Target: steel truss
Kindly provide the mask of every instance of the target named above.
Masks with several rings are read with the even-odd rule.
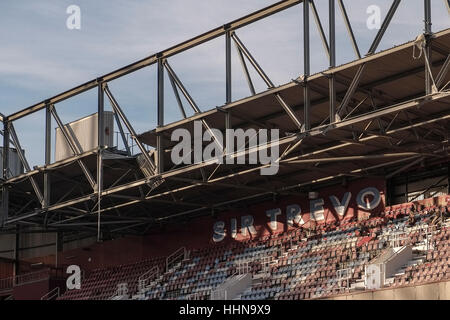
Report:
[[[328,0],[329,27],[327,36],[315,4],[318,0],[284,0],[175,46],[93,80],[8,116],[0,114],[0,120],[3,124],[3,170],[1,183],[2,199],[0,222],[5,233],[19,225],[25,230],[81,230],[97,234],[100,240],[102,230],[112,233],[141,234],[151,226],[204,213],[211,213],[265,198],[302,193],[315,185],[320,186],[337,179],[370,176],[392,177],[420,162],[442,163],[448,161],[450,106],[448,87],[450,62],[449,47],[436,46],[431,28],[431,1],[424,0],[424,21],[423,64],[413,66],[407,70],[397,70],[394,75],[361,84],[371,63],[415,46],[410,43],[380,53],[376,51],[402,0],[394,0],[366,56],[362,56],[343,0],[337,2],[357,60],[347,65],[336,67],[336,0]],[[282,120],[286,125],[286,135],[261,147],[268,148],[275,144],[280,147],[280,157],[276,160],[282,170],[278,176],[259,177],[259,170],[269,165],[218,165],[216,160],[207,160],[184,166],[174,166],[167,158],[172,146],[168,138],[172,130],[199,120],[226,157],[248,156],[262,149],[244,146],[236,152],[228,152],[213,131],[210,120],[218,114],[224,115],[222,130],[238,127],[276,128]],[[294,6],[302,6],[304,67],[302,76],[277,88],[237,34],[238,29]],[[224,106],[203,113],[169,62],[170,57],[219,37],[225,38],[226,97]],[[152,145],[146,134],[138,135],[107,84],[112,81],[153,64],[157,64],[157,128],[148,134],[157,137],[150,153],[145,145]],[[59,118],[55,107],[61,102],[96,87],[98,91],[98,149],[84,152]],[[45,165],[32,170],[23,152],[13,123],[44,108],[46,112],[45,143]],[[104,95],[109,99],[126,151],[126,156],[119,160],[103,144]],[[310,75],[310,13],[312,13],[329,63],[329,69],[317,75]],[[238,101],[232,100],[232,46],[233,42],[252,96]],[[74,156],[51,164],[51,118],[55,120]],[[395,82],[410,81],[410,76],[424,74],[423,89],[400,98],[377,88]],[[164,123],[164,77],[166,72],[183,120],[170,124]],[[242,107],[249,103],[268,103],[272,98],[280,108],[260,117],[249,115]],[[15,147],[26,172],[16,178],[9,174],[8,153],[11,145]],[[136,164],[125,135],[125,127],[139,149],[148,170],[144,173]],[[253,68],[267,86],[267,91],[257,94],[248,67]],[[180,92],[194,112],[194,116],[188,118]],[[296,98],[285,97],[293,90],[297,90]],[[324,103],[327,111],[316,114]],[[434,52],[444,57],[434,61]]]

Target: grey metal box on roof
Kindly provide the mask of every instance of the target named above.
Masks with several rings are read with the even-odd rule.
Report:
[[[8,177],[14,177],[24,173],[24,169],[16,149],[12,148],[10,148],[8,153],[9,157],[8,161],[9,161],[8,167],[9,167]],[[3,171],[3,163],[4,162],[0,161],[0,177],[2,177]],[[3,147],[0,147],[0,159],[2,159],[3,153]],[[22,150],[23,154],[25,154],[25,150]]]
[[[69,135],[71,135],[77,146],[81,151],[81,153],[93,150],[98,147],[98,113],[88,116],[77,120],[65,125]],[[55,137],[55,161],[64,160],[74,155],[60,128],[56,128]],[[114,112],[106,111],[104,113],[104,146],[110,147],[114,147]]]

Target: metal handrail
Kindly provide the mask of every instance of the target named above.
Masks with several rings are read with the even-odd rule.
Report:
[[[166,258],[166,272],[168,272],[170,268],[169,269],[169,265],[170,265],[175,261],[182,255],[184,260],[185,256],[186,258],[186,253],[187,251],[185,247],[182,247],[180,248]]]
[[[156,266],[151,269],[143,274],[138,278],[138,288],[139,292],[140,292],[145,289],[145,288],[150,280],[153,278],[158,276],[159,274],[159,268],[160,267]]]
[[[107,300],[115,300],[115,298],[126,296],[128,296],[128,283],[119,283],[117,286],[117,288],[113,296],[112,296]]]
[[[37,281],[46,279],[50,278],[50,269],[46,269],[42,270],[26,274],[16,276],[15,279],[14,285],[22,285],[32,283]]]
[[[9,278],[0,279],[0,292],[3,291],[8,291],[13,289],[14,283],[14,277],[7,277]]]
[[[352,275],[354,271],[354,268],[344,268],[346,269],[341,269],[336,272],[338,280],[338,285],[339,289],[343,289],[345,288],[349,289],[351,287],[350,282],[352,278]],[[343,287],[342,285],[342,281],[346,281],[346,287]]]
[[[50,277],[50,269],[43,269],[45,270],[41,270],[25,274],[14,276],[16,277],[7,277],[9,278],[0,279],[0,291],[6,291],[12,289],[14,286],[27,284],[42,280],[49,279]]]
[[[58,287],[56,287],[49,292],[43,296],[42,296],[40,300],[51,300],[60,296],[60,288]]]

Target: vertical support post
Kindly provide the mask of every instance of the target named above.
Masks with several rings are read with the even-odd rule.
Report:
[[[329,48],[330,54],[329,59],[329,67],[333,69],[336,65],[336,46],[335,35],[336,37],[335,30],[335,0],[329,0]],[[332,73],[329,78],[329,88],[330,110],[330,123],[334,123],[336,120],[336,100],[335,81],[335,77]]]
[[[55,266],[57,269],[58,265],[58,254],[63,251],[64,241],[64,235],[62,231],[57,231],[56,234],[56,243],[55,262]]]
[[[98,147],[102,149],[103,149],[104,145],[104,131],[105,127],[104,122],[104,85],[103,80],[98,80]]]
[[[432,33],[431,9],[431,0],[424,0],[424,31],[426,42],[424,52],[430,64],[430,71],[432,66],[431,67],[432,62],[431,57],[431,45],[430,45]],[[425,91],[427,95],[432,93],[432,83],[431,76],[428,69],[425,64]]]
[[[428,36],[429,35],[432,33],[432,27],[431,8],[431,0],[424,0],[424,5],[425,21],[424,19],[425,27],[425,32]]]
[[[59,239],[58,232],[56,232],[55,235],[55,268],[59,267],[58,266],[58,253]]]
[[[21,231],[19,223],[18,225],[16,225],[15,241],[14,254],[14,277],[13,280],[15,285],[15,280],[17,275],[19,274],[20,268],[20,233]]]
[[[225,115],[225,129],[231,129],[231,115],[230,111],[227,111]]]
[[[45,165],[48,166],[51,162],[51,115],[50,104],[48,103],[46,104],[45,137]],[[44,198],[43,207],[46,208],[50,205],[51,184],[50,177],[50,173],[46,171],[44,174]]]
[[[231,55],[231,33],[228,29],[225,35],[225,53],[226,59],[225,57],[226,63],[226,104],[228,104],[232,102],[232,76]],[[225,26],[226,30],[229,26]]]
[[[158,71],[157,72],[157,88],[158,92],[157,97],[158,97],[157,102],[157,114],[158,124],[157,122],[158,127],[164,126],[164,65],[161,57],[160,59],[159,57],[157,67]],[[157,137],[157,146],[156,173],[160,174],[164,172],[164,146],[162,132]]]
[[[310,129],[310,98],[309,91],[308,78],[310,74],[310,34],[309,25],[310,27],[309,18],[309,14],[310,0],[303,0],[303,22],[304,44],[304,77],[305,81],[304,88],[304,130],[306,131]]]
[[[450,194],[450,164],[448,164],[447,167],[447,194]],[[449,7],[450,9],[450,6]]]
[[[3,126],[4,130],[3,134],[2,165],[3,170],[2,177],[4,181],[2,185],[2,203],[0,217],[0,226],[2,226],[8,218],[9,212],[8,214],[9,202],[9,191],[7,186],[5,183],[8,178],[9,164],[9,150],[10,136],[9,131],[8,120],[4,118],[3,122]]]
[[[103,182],[103,169],[102,160],[104,145],[104,83],[102,79],[98,79],[98,141],[97,166],[97,189],[98,197],[97,206],[98,224],[98,228],[97,241],[100,242],[101,240],[101,197]]]

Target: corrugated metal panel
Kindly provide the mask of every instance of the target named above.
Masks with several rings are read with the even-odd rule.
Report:
[[[79,144],[79,148],[84,152],[97,148],[98,144],[98,130],[97,132],[98,124],[98,115],[97,113],[65,125],[65,127],[71,136],[75,137]],[[66,141],[60,129],[56,127],[55,138],[55,161],[66,159],[74,155]],[[104,145],[110,147],[114,147],[114,116],[113,112],[104,111]]]
[[[23,173],[24,169],[19,157],[16,149],[10,148],[9,151],[9,173],[11,177],[17,176]],[[0,159],[2,159],[3,151],[3,147],[0,147]],[[0,163],[0,172],[3,172],[3,164],[1,160]],[[25,152],[23,149],[22,151],[25,156]]]

